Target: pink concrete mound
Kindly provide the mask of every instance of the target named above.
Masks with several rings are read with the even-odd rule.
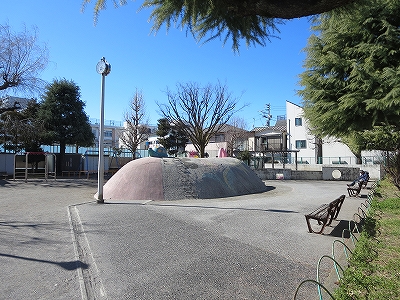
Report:
[[[103,192],[103,196],[105,200],[155,200],[155,201],[166,200],[221,198],[263,192],[267,189],[265,185],[249,167],[237,159],[231,158],[209,158],[205,159],[193,158],[162,158],[148,157],[135,160],[125,165],[104,185]]]

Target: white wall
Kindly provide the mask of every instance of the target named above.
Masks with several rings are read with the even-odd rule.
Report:
[[[299,160],[302,158],[307,158],[307,159],[315,157],[315,152],[314,137],[308,133],[308,128],[307,123],[303,115],[303,109],[299,106],[288,101],[286,101],[287,128],[288,134],[288,146],[289,150],[300,150],[297,155]],[[306,140],[306,148],[296,149],[296,140]],[[302,118],[302,126],[296,126],[295,124],[295,118]],[[313,161],[309,163],[315,163]]]
[[[309,133],[307,121],[303,115],[303,108],[286,100],[287,124],[287,128],[289,135],[289,143],[288,147],[292,150],[296,149],[295,140],[306,140],[306,149],[299,149],[298,160],[304,159],[311,160],[309,163],[315,163],[315,144],[314,146],[315,137]],[[349,164],[356,164],[356,157],[351,151],[348,146],[338,141],[334,138],[324,138],[322,146],[322,155],[325,160],[323,163],[329,163],[340,160]],[[295,126],[295,118],[302,118],[302,126]]]
[[[333,138],[327,138],[323,140],[323,144],[322,149],[323,157],[329,157],[333,158],[334,161],[335,159],[340,157],[348,163],[350,164],[356,162],[356,158],[355,156],[351,151],[348,146],[340,142]]]

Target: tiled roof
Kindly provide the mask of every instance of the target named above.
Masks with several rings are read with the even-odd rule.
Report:
[[[15,107],[14,106],[15,102],[18,102],[20,105],[21,109],[25,109],[27,106],[29,101],[33,100],[31,99],[24,98],[9,96],[5,96],[0,99],[0,107],[7,108]]]
[[[256,133],[267,132],[285,132],[287,131],[286,120],[278,120],[275,125],[276,126],[255,127],[255,128],[251,130]]]
[[[246,131],[247,130],[237,127],[227,124],[224,124],[221,128],[217,133],[223,133],[235,131],[236,132]]]

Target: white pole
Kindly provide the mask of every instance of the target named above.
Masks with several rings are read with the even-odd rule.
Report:
[[[101,77],[101,88],[100,111],[100,119],[99,148],[98,171],[98,190],[97,203],[104,203],[103,195],[104,173],[104,118],[104,98],[105,78],[106,74],[102,74]]]

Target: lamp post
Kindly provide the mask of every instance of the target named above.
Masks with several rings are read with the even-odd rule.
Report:
[[[99,140],[99,148],[98,171],[98,186],[97,199],[97,203],[104,203],[103,195],[104,175],[104,97],[105,81],[105,77],[109,74],[111,70],[111,66],[105,59],[105,57],[101,57],[103,58],[98,62],[96,66],[96,70],[101,76],[101,87],[100,110],[100,117]]]

